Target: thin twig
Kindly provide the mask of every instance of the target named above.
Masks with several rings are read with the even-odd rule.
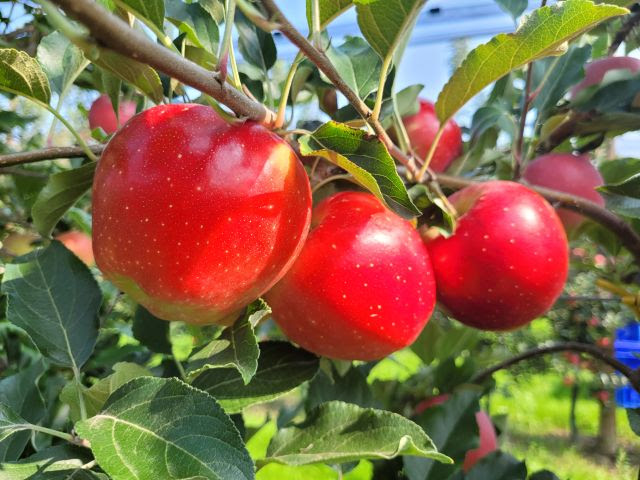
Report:
[[[506,360],[478,373],[471,379],[471,383],[482,383],[496,372],[509,367],[524,360],[547,354],[565,351],[573,351],[585,353],[607,364],[615,369],[628,379],[630,384],[636,391],[640,392],[640,372],[635,370],[607,354],[604,350],[594,345],[575,342],[566,342],[558,344],[544,347],[538,347],[527,351]]]
[[[523,164],[523,158],[524,132],[526,125],[526,121],[531,101],[531,89],[533,69],[533,61],[528,64],[526,77],[525,90],[523,95],[522,108],[517,140],[513,155],[514,157],[514,163],[513,178],[517,181],[520,177]]]
[[[613,56],[622,43],[623,43],[636,26],[640,23],[640,10],[629,15],[626,20],[616,34],[608,50],[608,56]]]
[[[0,167],[6,167],[23,164],[33,163],[47,160],[51,160],[63,158],[69,158],[86,157],[86,152],[80,147],[74,146],[72,147],[55,147],[47,148],[25,152],[5,154],[0,156]],[[96,145],[89,147],[95,155],[100,155],[104,148],[104,145]]]
[[[92,36],[103,46],[111,49],[127,57],[149,65],[180,81],[209,95],[230,108],[239,116],[248,118],[270,126],[275,118],[275,113],[267,109],[262,104],[251,99],[243,92],[233,88],[228,88],[220,79],[218,74],[207,70],[153,41],[142,32],[130,28],[128,24],[102,7],[98,3],[91,0],[52,0],[69,15],[87,26]]]

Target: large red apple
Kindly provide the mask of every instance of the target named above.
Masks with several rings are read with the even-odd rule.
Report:
[[[435,287],[428,253],[419,235],[412,225],[388,210],[371,194],[355,192],[342,192],[327,198],[315,208],[309,237],[300,255],[284,278],[265,296],[273,311],[273,317],[288,338],[314,353],[337,359],[350,360],[372,360],[381,358],[412,343],[428,321],[435,304]]]
[[[251,122],[235,126],[227,124],[209,107],[191,104],[156,106],[137,115],[115,134],[103,153],[96,171],[93,190],[93,244],[97,265],[107,278],[158,317],[198,324],[229,324],[245,305],[259,297],[281,278],[301,249],[308,230],[311,213],[310,185],[304,169],[290,146],[282,139],[262,126]]]
[[[555,154],[551,153],[537,158],[527,165],[523,177],[528,183],[575,195],[592,201],[602,206],[605,204],[604,199],[595,189],[604,183],[603,178],[595,167],[591,164],[588,155]],[[572,231],[586,219],[581,215],[568,209],[559,209],[558,214],[568,232]]]
[[[498,449],[498,441],[495,429],[490,417],[487,412],[481,410],[475,413],[475,417],[479,432],[479,446],[466,452],[462,468],[466,472],[470,470],[475,464],[487,455]],[[450,395],[445,394],[427,398],[415,406],[415,415],[418,415],[428,409],[444,403],[449,399]]]
[[[583,80],[572,88],[570,92],[570,97],[575,98],[578,93],[591,86],[601,83],[606,73],[612,70],[626,69],[634,73],[640,71],[640,60],[632,57],[608,57],[591,62],[585,66],[585,76]]]
[[[119,114],[117,118],[110,99],[106,94],[102,94],[98,99],[94,101],[90,108],[88,115],[89,124],[91,130],[100,127],[108,134],[114,133],[120,126],[125,124],[136,112],[136,103],[128,100],[124,100],[119,103]]]
[[[549,309],[561,292],[567,276],[568,266],[568,248],[566,235],[556,212],[539,194],[520,184],[506,181],[491,181],[468,186],[451,196],[450,200],[461,215],[455,234],[448,238],[440,237],[427,242],[434,269],[439,300],[452,316],[467,325],[486,330],[509,330],[524,325]]]
[[[82,232],[76,231],[68,231],[57,236],[56,239],[61,242],[87,265],[90,266],[94,265],[95,263],[92,247],[92,241],[90,236]]]
[[[440,123],[436,115],[433,103],[423,99],[420,99],[419,111],[415,114],[404,118],[403,121],[409,137],[412,146],[417,155],[424,159],[427,155],[434,141],[440,127]],[[449,120],[446,124],[442,135],[429,166],[436,172],[440,172],[445,171],[448,167],[462,152],[462,142],[461,131],[455,120]]]

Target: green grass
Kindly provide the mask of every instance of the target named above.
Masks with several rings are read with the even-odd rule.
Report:
[[[573,445],[568,438],[568,424],[570,404],[569,389],[563,386],[559,375],[551,373],[521,377],[517,379],[505,372],[501,372],[496,377],[498,389],[490,398],[490,411],[493,416],[506,415],[505,432],[501,439],[501,447],[519,458],[525,458],[530,472],[545,468],[552,470],[563,480],[636,480],[638,473],[638,460],[640,456],[640,442],[630,429],[624,409],[618,409],[617,414],[618,437],[620,445],[618,457],[615,462],[593,453],[590,447],[597,432],[599,415],[599,407],[596,401],[590,398],[579,398],[576,411],[577,422],[581,440]]]

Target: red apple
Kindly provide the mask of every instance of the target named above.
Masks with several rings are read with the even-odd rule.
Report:
[[[486,411],[477,411],[475,416],[479,431],[479,446],[466,452],[462,468],[466,472],[470,470],[477,462],[498,448],[498,442],[496,432],[490,417]],[[415,415],[418,415],[428,409],[444,403],[449,399],[450,395],[444,394],[427,398],[418,404],[415,408]]]
[[[260,296],[281,278],[301,249],[308,230],[311,214],[311,191],[306,173],[291,147],[282,139],[262,126],[251,122],[233,126],[226,123],[209,107],[191,104],[156,106],[135,116],[111,139],[100,159],[93,185],[93,242],[97,265],[107,278],[158,317],[198,324],[230,324],[243,307]]]
[[[381,358],[412,343],[428,321],[435,304],[435,286],[427,250],[413,226],[387,209],[371,194],[356,192],[341,192],[326,199],[314,209],[310,234],[302,252],[287,274],[265,297],[273,311],[273,317],[288,338],[314,353],[337,359],[350,360],[372,360]]]
[[[423,99],[419,100],[420,105],[418,113],[404,118],[403,121],[409,137],[412,146],[417,155],[424,159],[426,157],[440,127],[440,123],[436,115],[433,103]],[[445,171],[448,167],[462,152],[462,143],[461,130],[454,120],[449,120],[446,124],[442,135],[429,166],[436,172],[440,172]]]
[[[104,94],[94,101],[90,108],[88,116],[89,124],[91,130],[100,127],[108,134],[114,133],[120,126],[125,124],[129,119],[135,115],[136,111],[136,103],[132,101],[124,100],[119,103],[119,118],[117,118],[110,99],[108,95]]]
[[[450,200],[461,216],[455,234],[448,238],[440,237],[428,241],[428,249],[433,263],[439,301],[456,319],[470,326],[487,330],[509,330],[524,325],[548,310],[561,292],[568,273],[568,244],[562,225],[553,208],[537,193],[520,184],[506,181],[490,181],[469,186],[451,196]]]
[[[601,83],[606,73],[612,70],[616,70],[623,69],[631,71],[633,73],[640,71],[640,60],[632,57],[607,57],[591,62],[585,66],[585,76],[583,80],[572,88],[570,92],[570,97],[575,98],[577,94],[586,88]]]
[[[551,153],[537,158],[527,165],[523,175],[524,180],[531,184],[567,193],[584,198],[603,206],[605,202],[601,195],[596,191],[596,187],[600,186],[604,183],[603,178],[590,161],[588,155],[555,154]],[[568,232],[575,230],[585,219],[582,215],[567,209],[559,209],[558,214]]]
[[[90,266],[94,265],[95,263],[92,247],[92,241],[90,236],[82,232],[76,231],[68,231],[57,236],[56,239],[61,242],[87,265]]]

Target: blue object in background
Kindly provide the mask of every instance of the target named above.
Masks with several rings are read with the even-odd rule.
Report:
[[[616,330],[616,339],[614,343],[614,354],[616,359],[633,369],[640,369],[640,323],[630,323],[625,327]],[[626,408],[636,408],[640,407],[640,393],[630,386],[624,386],[616,389],[615,399],[618,406]]]

